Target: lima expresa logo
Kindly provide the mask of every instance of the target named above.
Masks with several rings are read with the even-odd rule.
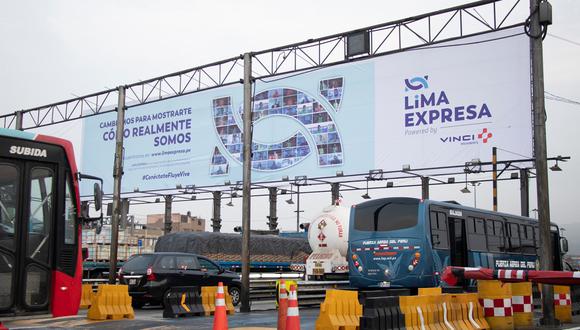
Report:
[[[462,145],[477,144],[481,143],[486,144],[493,137],[493,133],[487,130],[487,128],[483,128],[481,132],[473,134],[456,135],[440,138],[440,141],[444,143],[458,143]]]
[[[428,77],[427,75],[423,77],[416,77],[409,79],[405,79],[405,83],[406,87],[405,90],[407,93],[410,89],[414,91],[422,89],[422,88],[427,89],[429,88],[429,85],[427,81]]]
[[[404,128],[424,128],[433,125],[439,125],[449,127],[463,125],[465,121],[473,122],[482,119],[492,119],[492,114],[486,102],[478,103],[456,103],[451,100],[448,93],[444,89],[438,90],[432,88],[432,81],[427,81],[430,77],[427,75],[404,79],[405,86],[404,105]]]

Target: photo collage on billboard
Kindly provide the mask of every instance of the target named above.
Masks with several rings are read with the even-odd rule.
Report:
[[[297,120],[307,129],[314,140],[317,149],[319,166],[329,166],[342,164],[343,160],[341,141],[334,121],[322,104],[304,92],[289,88],[278,88],[265,91],[256,95],[254,99],[253,120],[256,121],[272,115],[288,116]],[[310,153],[310,148],[304,135],[299,132],[294,136],[280,144],[268,145],[268,157],[274,157],[282,160],[282,167],[276,167],[272,169],[288,167],[301,160]],[[254,165],[254,169],[264,169],[259,165]],[[259,162],[264,159],[261,157],[253,160]]]
[[[334,166],[343,164],[343,154],[341,140],[333,120],[322,104],[321,104],[305,93],[292,88],[277,88],[258,93],[254,98],[252,117],[253,121],[265,120],[268,116],[283,116],[293,118],[301,123],[308,131],[313,138],[318,156],[317,162],[319,166]],[[252,143],[252,169],[260,171],[273,171],[287,168],[296,164],[309,155],[312,151],[307,139],[300,131],[289,138],[280,142],[271,144],[257,143]],[[232,158],[242,162],[242,145],[243,135],[234,120],[230,96],[213,99],[213,114],[216,131],[223,145]],[[216,147],[212,158],[211,175],[219,175],[227,173],[227,166],[224,162],[225,158]],[[241,116],[244,108],[240,106],[238,110]]]
[[[341,102],[343,94],[343,90],[344,82],[343,77],[338,77],[336,78],[321,80],[319,86],[319,92],[330,104],[337,112],[340,108]]]
[[[223,175],[227,175],[229,172],[229,164],[225,156],[223,156],[218,147],[215,147],[213,152],[211,165],[210,170],[210,175],[215,176]]]

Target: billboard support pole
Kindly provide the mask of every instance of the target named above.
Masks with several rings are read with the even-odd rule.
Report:
[[[114,178],[113,197],[113,208],[111,216],[111,244],[109,262],[110,260],[109,271],[109,284],[116,284],[117,249],[118,245],[118,237],[119,223],[121,212],[121,184],[123,172],[123,141],[125,110],[125,86],[118,86],[118,93],[117,117],[116,126],[116,139],[114,163],[113,178]]]
[[[277,214],[277,187],[270,187],[268,188],[269,192],[269,207],[268,226],[270,231],[276,230],[278,225],[277,220],[278,219]]]
[[[521,205],[521,215],[525,217],[529,217],[529,188],[528,169],[524,168],[520,170],[520,183]]]
[[[243,94],[244,103],[243,122],[243,194],[242,217],[242,252],[241,250],[242,272],[241,305],[240,312],[250,312],[250,294],[249,296],[250,284],[249,276],[250,270],[250,253],[249,248],[250,244],[251,198],[251,165],[252,125],[252,79],[251,75],[252,71],[252,53],[245,53],[243,56],[244,63]]]
[[[214,191],[213,193],[212,191],[213,199],[213,211],[212,224],[213,232],[220,232],[221,228],[221,200],[222,192],[220,191]]]
[[[549,191],[547,165],[547,156],[546,133],[545,123],[546,119],[544,93],[543,60],[542,35],[547,27],[546,25],[543,32],[540,22],[540,0],[530,0],[529,32],[531,47],[532,77],[532,102],[534,130],[534,151],[536,172],[538,216],[540,240],[539,254],[541,270],[553,270],[552,250],[550,226]],[[543,325],[555,325],[559,322],[555,319],[553,300],[553,287],[550,285],[542,285],[543,294],[542,297],[543,317],[539,322]],[[545,2],[544,5],[550,5]]]
[[[172,221],[171,217],[172,209],[172,203],[173,197],[170,195],[166,195],[165,197],[164,195],[165,203],[164,224],[164,235],[167,235],[171,233],[172,229]]]

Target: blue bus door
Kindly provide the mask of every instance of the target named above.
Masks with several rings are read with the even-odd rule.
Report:
[[[449,223],[450,252],[451,265],[456,266],[467,267],[467,247],[466,236],[465,223],[464,219],[460,218],[455,218],[450,216],[448,221]]]

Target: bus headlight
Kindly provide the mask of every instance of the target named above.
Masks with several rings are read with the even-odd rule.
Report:
[[[363,267],[361,266],[359,266],[358,269],[359,272],[362,272],[363,271]]]
[[[390,270],[388,268],[384,270],[384,274],[387,276],[390,274]]]
[[[411,271],[415,270],[414,269],[414,267],[412,264],[408,266],[408,270]]]

